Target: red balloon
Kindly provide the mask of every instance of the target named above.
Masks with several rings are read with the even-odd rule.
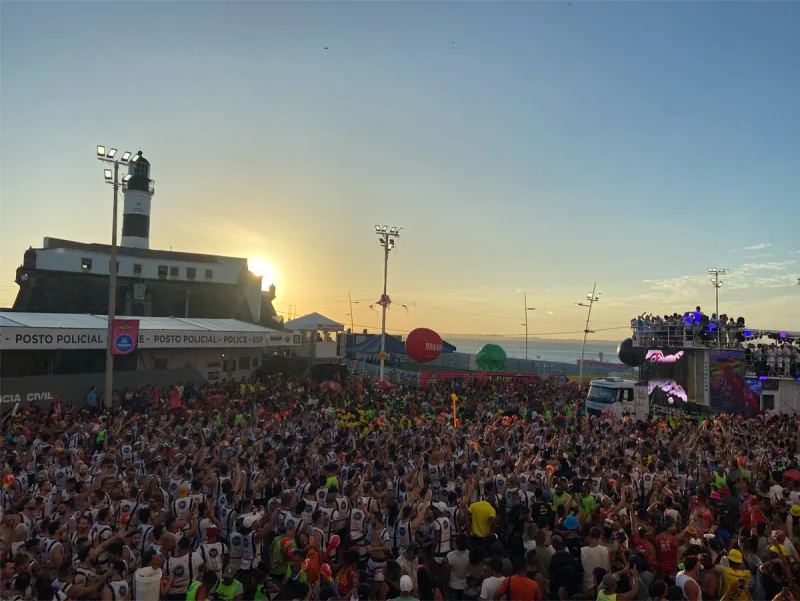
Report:
[[[420,363],[426,363],[434,360],[441,354],[443,345],[442,339],[439,334],[427,328],[418,328],[409,333],[405,342],[405,347],[406,351],[411,358]]]

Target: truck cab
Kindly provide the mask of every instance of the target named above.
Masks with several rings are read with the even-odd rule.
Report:
[[[607,377],[607,378],[591,381],[585,404],[586,414],[599,416],[604,410],[609,410],[621,419],[626,414],[637,420],[646,418],[649,412],[649,401],[648,388],[646,384],[642,385],[632,380],[626,380],[616,377]]]

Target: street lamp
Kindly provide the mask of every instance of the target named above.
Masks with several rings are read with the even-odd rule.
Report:
[[[524,299],[525,313],[524,311],[525,319],[524,325],[525,327],[525,359],[528,360],[528,312],[536,309],[532,307],[528,307],[527,302],[527,296],[524,292]]]
[[[112,402],[113,386],[113,323],[116,311],[117,241],[117,227],[118,197],[119,189],[125,185],[131,178],[131,174],[126,174],[120,182],[119,175],[119,164],[127,165],[131,159],[132,153],[125,151],[119,159],[115,158],[118,151],[114,147],[107,150],[105,146],[97,145],[97,159],[113,168],[104,168],[104,181],[113,186],[112,233],[110,256],[109,271],[110,276],[109,285],[107,324],[106,367],[104,393],[104,402],[110,406]]]
[[[384,267],[383,294],[381,298],[382,312],[381,337],[380,353],[379,357],[380,363],[379,380],[384,380],[385,350],[386,322],[386,314],[388,302],[387,291],[388,267],[389,252],[395,247],[397,238],[399,238],[401,228],[394,227],[375,225],[375,232],[379,238],[379,242],[383,248],[384,252]]]
[[[581,360],[579,370],[579,382],[582,383],[583,379],[585,349],[588,333],[590,333],[589,326],[592,308],[594,303],[599,302],[601,293],[596,293],[596,282],[595,282],[591,293],[587,293],[586,298],[586,302],[574,303],[578,306],[588,308],[587,318],[584,333],[581,355]]]
[[[727,269],[713,268],[709,268],[708,272],[712,277],[710,281],[715,289],[715,314],[717,319],[716,328],[717,347],[720,347],[720,328],[719,299],[719,290],[723,285],[724,282],[719,278],[726,274],[728,270]]]

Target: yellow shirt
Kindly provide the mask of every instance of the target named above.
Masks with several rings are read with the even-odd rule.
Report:
[[[480,501],[470,505],[468,509],[471,515],[471,531],[473,535],[480,537],[487,537],[491,532],[490,518],[496,517],[496,512],[493,506],[489,503],[485,501]]]
[[[735,587],[731,590],[737,591],[731,598],[735,600],[742,600],[747,598],[746,593],[749,588],[751,575],[750,570],[735,570],[731,568],[724,568],[723,585],[722,591],[727,592],[733,581]],[[734,582],[742,578],[745,582],[745,586],[743,591],[738,591],[736,583]]]

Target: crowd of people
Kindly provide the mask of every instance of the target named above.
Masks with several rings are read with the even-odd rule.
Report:
[[[0,498],[0,598],[7,601],[126,600],[381,600],[600,600],[799,600],[800,479],[797,417],[788,415],[756,418],[671,416],[663,421],[585,415],[581,409],[582,387],[551,382],[435,382],[424,388],[383,388],[350,376],[333,390],[304,378],[275,376],[256,381],[131,391],[115,409],[63,407],[45,411],[32,406],[4,417],[0,460],[3,488]],[[155,593],[143,593],[145,574],[159,577]]]
[[[636,343],[647,346],[653,345],[678,347],[685,346],[701,346],[706,345],[724,348],[740,348],[744,337],[745,326],[742,318],[735,319],[726,315],[717,316],[715,312],[706,316],[698,305],[695,310],[667,315],[643,314],[631,320],[631,326],[634,331],[633,339]]]

